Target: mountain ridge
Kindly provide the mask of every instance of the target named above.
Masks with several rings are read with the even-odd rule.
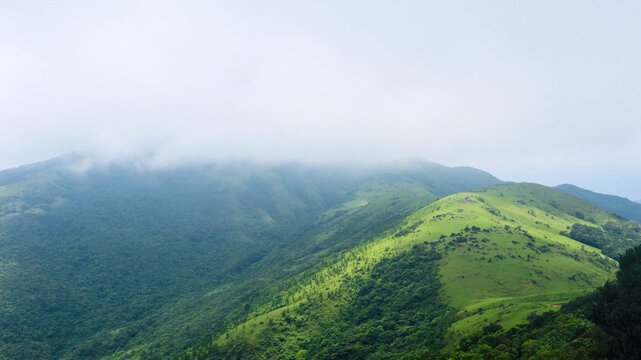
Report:
[[[529,312],[540,312],[589,291],[611,277],[617,264],[610,258],[639,241],[639,225],[610,214],[566,192],[536,184],[503,182],[484,171],[467,167],[448,167],[430,162],[409,161],[392,166],[343,167],[296,164],[204,163],[155,168],[131,162],[84,165],[82,157],[67,157],[0,172],[0,284],[6,291],[0,295],[0,355],[7,358],[173,358],[197,358],[219,352],[290,357],[344,355],[382,326],[385,336],[358,351],[397,357],[447,347],[491,322],[508,328],[523,322]],[[324,337],[334,339],[335,346],[313,342]],[[421,332],[429,332],[433,342],[422,342]],[[313,318],[321,319],[326,329],[308,322]],[[394,347],[388,340],[395,335],[398,341]],[[411,292],[421,295],[409,302]]]
[[[491,322],[510,327],[524,321],[529,312],[553,309],[552,305],[568,301],[591,290],[613,276],[617,263],[606,257],[597,249],[560,234],[576,223],[600,226],[575,216],[575,210],[601,225],[619,220],[590,204],[558,190],[534,184],[499,185],[472,193],[459,193],[439,200],[405,218],[402,225],[390,229],[371,242],[365,243],[343,253],[325,268],[291,280],[291,290],[268,297],[267,307],[254,307],[255,314],[205,345],[186,353],[185,358],[227,357],[239,348],[251,349],[245,356],[258,359],[268,353],[274,356],[287,358],[301,351],[311,358],[331,358],[343,350],[327,348],[312,339],[323,337],[308,320],[320,321],[331,328],[341,325],[332,323],[331,318],[344,316],[330,309],[341,309],[357,300],[353,296],[350,284],[353,279],[366,279],[379,262],[407,252],[411,254],[414,246],[427,246],[443,256],[439,261],[442,295],[458,312],[445,337],[453,341]],[[367,350],[367,355],[375,351],[383,358],[395,353],[392,345],[379,337],[380,347]],[[355,335],[348,347],[364,346],[364,338]],[[273,342],[269,336],[284,337],[284,343]],[[305,305],[309,300],[315,302],[313,307]],[[629,246],[641,241],[638,236]],[[341,343],[340,335],[332,341]],[[371,326],[366,322],[357,326]],[[263,344],[272,344],[262,349]]]
[[[5,291],[0,299],[4,333],[0,345],[0,354],[8,358],[67,358],[108,356],[120,349],[149,343],[156,339],[168,339],[167,343],[155,342],[149,351],[154,354],[168,354],[196,341],[216,322],[225,323],[227,317],[242,309],[243,299],[277,278],[301,271],[330,255],[353,246],[418,208],[450,192],[467,190],[501,181],[480,170],[463,170],[465,176],[452,186],[448,177],[460,171],[433,163],[421,169],[356,169],[330,166],[227,164],[201,164],[159,169],[141,167],[134,163],[107,163],[76,170],[77,157],[56,159],[0,172],[0,281]],[[287,258],[270,254],[279,249],[292,252]],[[254,267],[259,277],[244,275]],[[244,285],[237,287],[232,283],[240,279]]]
[[[596,205],[609,212],[637,222],[637,223],[641,223],[641,204],[637,203],[625,198],[614,195],[608,195],[595,192],[569,184],[563,184],[555,187],[556,188],[564,191]]]

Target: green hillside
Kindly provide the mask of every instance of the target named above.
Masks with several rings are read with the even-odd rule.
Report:
[[[184,358],[232,358],[242,354],[242,358],[360,358],[364,355],[385,358],[425,356],[489,324],[497,324],[507,328],[523,322],[530,313],[556,309],[561,304],[592,290],[614,276],[618,264],[598,249],[565,236],[576,225],[600,229],[622,226],[622,220],[562,191],[534,184],[512,184],[469,193],[459,193],[434,202],[405,218],[401,225],[389,229],[373,239],[328,259],[311,269],[271,287],[263,294],[247,304],[245,320],[232,324],[217,336],[184,354]],[[619,240],[629,246],[641,243],[639,226]]]
[[[641,310],[641,245],[627,249],[621,256],[619,263],[620,267],[615,278],[593,292],[563,305],[559,312],[550,311],[540,314],[528,316],[528,322],[509,329],[504,329],[494,323],[461,340],[456,349],[447,353],[447,360],[480,359],[570,359],[590,360],[613,359],[639,359],[641,355],[641,332],[639,320]]]
[[[349,167],[343,166],[264,165],[241,163],[184,165],[176,168],[150,169],[137,164],[111,163],[77,171],[77,158],[69,157],[0,172],[0,334],[0,358],[123,359],[194,358],[430,358],[442,350],[455,350],[456,343],[491,324],[509,328],[524,322],[530,313],[558,309],[559,305],[596,288],[612,277],[617,268],[616,258],[626,249],[641,242],[641,227],[559,190],[533,184],[496,185],[502,182],[485,172],[470,168],[451,168],[428,162],[409,162],[392,166]]]
[[[562,190],[579,198],[589,202],[602,209],[609,212],[637,222],[641,224],[641,204],[622,197],[611,195],[607,195],[594,192],[569,184],[564,184],[556,187],[558,189]]]
[[[76,172],[78,158],[69,157],[0,172],[0,301],[0,358],[16,359],[33,358],[164,357],[179,353],[246,316],[246,306],[263,297],[265,288],[311,268],[323,261],[374,236],[441,196],[500,183],[498,179],[482,171],[468,168],[449,168],[431,163],[413,163],[401,166],[345,167],[288,165],[270,166],[238,163],[185,165],[175,168],[152,169],[133,164],[107,164]]]

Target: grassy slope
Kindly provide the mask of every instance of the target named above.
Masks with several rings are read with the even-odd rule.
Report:
[[[267,327],[282,322],[283,311],[292,310],[311,300],[322,302],[324,311],[319,316],[329,318],[336,315],[337,309],[344,305],[345,296],[340,296],[342,291],[350,291],[341,284],[352,277],[365,276],[383,258],[388,258],[410,249],[413,245],[424,243],[443,254],[440,271],[444,287],[443,295],[458,311],[458,318],[451,328],[449,338],[455,339],[477,330],[487,323],[498,322],[506,328],[522,322],[530,312],[554,309],[554,305],[565,302],[594,288],[613,276],[617,263],[603,256],[600,251],[560,235],[574,223],[588,223],[572,215],[578,211],[600,224],[617,219],[589,204],[563,192],[535,184],[514,184],[491,188],[479,192],[456,194],[433,203],[407,217],[402,226],[390,229],[374,240],[356,247],[326,261],[322,265],[274,286],[259,305],[254,306],[247,321],[236,326],[212,342],[219,345],[241,341],[258,346]],[[288,347],[294,349],[302,343],[310,328],[303,327],[299,334],[285,338]],[[297,321],[304,323],[312,320],[303,318]]]
[[[575,223],[587,223],[571,215],[578,211],[602,224],[614,218],[593,206],[561,192],[533,184],[517,184],[492,189],[470,196],[461,194],[449,199],[452,203],[446,207],[449,214],[460,209],[467,214],[464,219],[448,221],[448,230],[441,228],[440,232],[472,225],[485,229],[491,229],[490,233],[479,233],[477,239],[487,238],[487,242],[471,242],[445,250],[447,254],[442,270],[445,293],[451,298],[454,305],[461,310],[462,319],[453,325],[452,332],[457,336],[477,330],[486,323],[498,320],[506,328],[523,321],[527,313],[549,309],[551,305],[565,302],[599,285],[612,276],[616,268],[616,263],[602,255],[600,251],[560,235],[558,233]],[[498,209],[501,214],[491,214],[492,209]]]

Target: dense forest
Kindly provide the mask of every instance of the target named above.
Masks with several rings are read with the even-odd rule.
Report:
[[[151,169],[125,163],[98,165],[82,172],[76,169],[77,158],[69,157],[0,172],[0,281],[3,291],[0,295],[0,357],[13,359],[30,358],[66,358],[127,357],[129,352],[154,358],[176,354],[244,316],[247,302],[260,296],[262,290],[376,234],[439,197],[501,182],[485,172],[468,168],[449,168],[431,163],[417,163],[392,167],[314,167],[291,164],[268,166],[240,163],[187,165],[177,168]]]
[[[10,359],[161,359],[360,359],[627,358],[638,356],[634,301],[638,298],[635,272],[639,250],[626,250],[641,243],[641,226],[562,191],[535,184],[505,184],[485,172],[469,168],[450,168],[431,163],[413,163],[384,167],[338,167],[289,164],[272,166],[242,163],[184,165],[177,168],[148,168],[126,163],[103,164],[79,171],[73,156],[0,172],[0,357]]]

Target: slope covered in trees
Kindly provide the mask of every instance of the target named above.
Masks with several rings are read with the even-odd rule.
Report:
[[[0,172],[0,288],[0,358],[69,358],[146,356],[156,358],[176,353],[243,316],[247,302],[259,296],[265,287],[309,268],[328,257],[365,240],[441,196],[501,182],[483,171],[466,168],[449,168],[431,163],[415,163],[404,166],[357,168],[290,165],[268,166],[249,164],[194,164],[173,168],[153,169],[131,164],[108,164],[79,171],[83,159],[63,158]]]

